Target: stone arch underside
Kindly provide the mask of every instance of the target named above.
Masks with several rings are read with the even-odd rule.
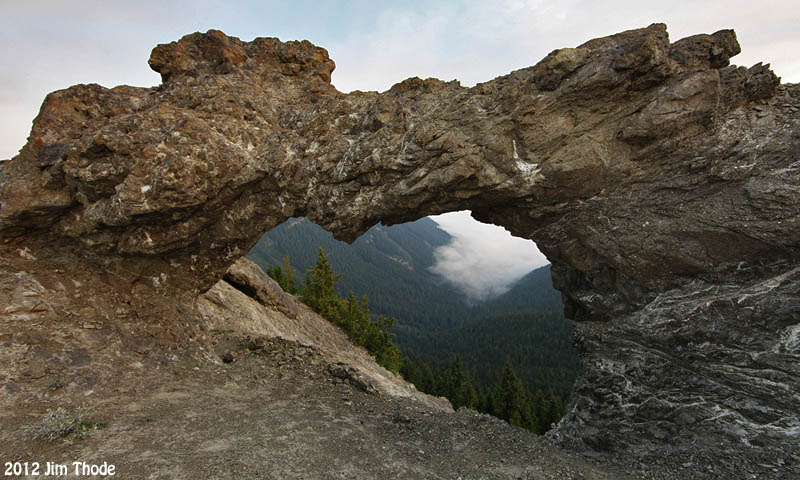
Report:
[[[21,154],[0,165],[0,235],[5,249],[30,251],[44,263],[75,255],[88,265],[189,298],[221,279],[227,267],[249,250],[262,233],[292,216],[306,216],[344,240],[352,240],[378,221],[388,225],[453,210],[470,209],[478,220],[507,227],[514,235],[532,239],[553,263],[553,283],[562,292],[567,315],[576,321],[576,339],[585,365],[568,413],[552,437],[565,444],[626,451],[644,458],[665,448],[704,449],[724,455],[755,445],[767,453],[800,445],[800,288],[798,200],[800,196],[800,87],[781,84],[767,66],[735,67],[728,60],[740,50],[733,30],[670,42],[664,25],[656,24],[552,52],[539,63],[471,88],[434,79],[407,78],[386,92],[340,93],[329,83],[334,64],[325,50],[306,42],[282,42],[268,37],[244,42],[214,30],[154,48],[149,63],[164,81],[156,88],[77,86],[48,94]]]

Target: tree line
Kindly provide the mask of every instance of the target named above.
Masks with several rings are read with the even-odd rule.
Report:
[[[303,302],[328,321],[340,327],[354,343],[363,347],[376,358],[376,363],[397,374],[402,364],[402,356],[398,347],[394,345],[391,330],[395,320],[391,317],[379,316],[374,320],[369,308],[367,296],[363,296],[359,299],[352,292],[345,298],[338,294],[335,287],[341,276],[334,272],[323,249],[319,247],[317,263],[306,272],[304,285],[296,285],[294,273],[287,254],[284,258],[283,266],[271,265],[267,270],[267,274],[277,282],[285,291],[297,295]]]
[[[499,381],[485,389],[478,389],[472,384],[471,376],[460,355],[456,354],[446,369],[437,370],[428,363],[418,358],[405,358],[400,372],[403,378],[411,382],[421,391],[434,395],[448,398],[455,409],[465,407],[503,419],[512,425],[528,429],[538,434],[543,434],[564,415],[564,405],[561,399],[550,390],[538,390],[534,393],[527,389],[516,372],[509,358],[506,358]]]
[[[537,389],[534,394],[524,384],[514,369],[511,359],[507,357],[498,381],[494,385],[480,384],[476,389],[469,370],[458,353],[454,354],[450,363],[446,368],[440,369],[419,357],[405,357],[394,343],[391,331],[394,324],[394,317],[380,315],[373,318],[366,295],[358,298],[351,292],[346,298],[337,292],[336,285],[342,276],[335,273],[324,250],[319,247],[316,264],[306,271],[305,280],[301,285],[297,283],[288,255],[284,256],[283,265],[271,265],[265,270],[284,290],[295,295],[324,318],[341,328],[353,342],[363,347],[376,358],[377,363],[395,374],[399,373],[423,392],[447,398],[456,409],[466,407],[501,418],[513,425],[525,428],[540,434],[545,432],[564,415],[564,401],[551,389]]]

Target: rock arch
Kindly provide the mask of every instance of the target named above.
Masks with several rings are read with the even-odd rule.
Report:
[[[553,263],[553,277],[575,326],[585,368],[569,413],[553,436],[566,444],[630,450],[643,458],[667,444],[679,450],[700,439],[713,456],[733,446],[759,444],[775,450],[798,444],[800,326],[800,224],[796,210],[800,193],[800,88],[781,84],[767,66],[735,67],[728,62],[740,49],[732,30],[670,42],[664,25],[656,24],[552,52],[539,63],[471,88],[434,79],[409,78],[385,92],[340,93],[329,83],[334,64],[322,47],[262,37],[247,43],[214,30],[154,48],[149,63],[164,79],[156,88],[77,86],[48,94],[21,154],[0,166],[0,234],[5,250],[31,251],[44,263],[73,255],[132,282],[147,278],[160,287],[189,297],[211,286],[265,231],[291,216],[307,216],[342,239],[352,240],[378,221],[390,224],[457,209],[471,209],[478,220],[504,226],[518,236],[533,239]]]

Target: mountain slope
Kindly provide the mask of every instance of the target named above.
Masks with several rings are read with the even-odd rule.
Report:
[[[456,353],[470,369],[475,385],[483,389],[497,383],[506,357],[510,359],[521,379],[531,391],[551,389],[564,400],[568,398],[579,369],[579,359],[572,345],[572,324],[562,314],[560,293],[553,289],[550,277],[550,265],[530,271],[506,293],[494,299],[474,307],[470,312],[469,321],[460,327],[436,332],[410,332],[411,338],[403,344],[406,354],[423,360],[443,369]]]
[[[218,283],[197,299],[161,294],[152,286],[142,285],[133,293],[116,285],[114,276],[76,264],[60,272],[0,247],[0,392],[0,453],[6,454],[4,462],[41,469],[65,464],[74,479],[72,462],[114,466],[114,479],[166,478],[180,480],[387,478],[508,478],[516,475],[558,479],[574,472],[599,480],[620,479],[620,467],[588,461],[550,445],[533,434],[471,411],[452,412],[446,402],[420,393],[378,365],[341,332],[287,294],[249,262],[239,260]],[[33,439],[27,425],[50,426],[45,415],[48,410],[76,411],[82,405],[88,410],[85,421],[103,425],[68,444],[62,439]]]
[[[292,219],[266,233],[246,257],[265,269],[271,264],[282,265],[284,255],[288,254],[299,283],[303,281],[305,271],[316,262],[318,247],[324,249],[335,272],[343,275],[336,288],[343,296],[353,292],[358,296],[367,295],[372,313],[396,317],[398,328],[422,329],[426,331],[450,328],[460,325],[470,313],[462,294],[428,269],[434,262],[433,253],[436,247],[445,245],[451,237],[432,220],[424,218],[414,222],[387,227],[379,224],[373,227],[351,245],[335,240],[330,233],[306,219]]]
[[[561,296],[552,286],[549,265],[531,271],[518,281],[505,293],[484,303],[471,306],[457,289],[431,272],[436,248],[447,244],[451,238],[432,220],[424,218],[414,222],[388,227],[376,225],[351,245],[334,240],[331,234],[305,219],[293,219],[266,233],[248,256],[263,267],[282,264],[284,255],[288,254],[301,282],[305,270],[316,262],[318,247],[324,248],[335,271],[343,275],[338,286],[341,294],[367,295],[373,313],[393,316],[396,320],[394,330],[396,343],[406,355],[412,356],[443,369],[455,354],[460,354],[471,371],[476,385],[485,388],[497,381],[506,357],[510,358],[522,380],[532,390],[551,389],[563,399],[567,399],[578,370],[578,358],[572,346],[572,327],[561,311]]]
[[[529,390],[551,390],[564,400],[568,399],[580,366],[580,361],[572,345],[572,326],[559,310],[528,310],[481,317],[462,327],[442,332],[436,332],[416,340],[406,353],[443,369],[455,354],[459,354],[469,369],[476,386],[484,389],[498,383],[505,359],[510,359],[518,375]]]
[[[549,264],[531,271],[511,286],[509,290],[503,294],[482,304],[477,305],[474,310],[476,316],[482,316],[516,312],[527,310],[537,310],[544,309],[549,310],[561,308],[561,294],[553,288]]]

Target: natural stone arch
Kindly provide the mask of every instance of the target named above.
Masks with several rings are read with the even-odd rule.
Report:
[[[670,44],[664,25],[654,25],[555,51],[536,65],[470,88],[434,79],[409,78],[385,92],[338,93],[329,83],[334,65],[324,50],[309,43],[259,39],[246,43],[213,30],[154,48],[149,65],[162,74],[163,84],[153,89],[80,85],[48,95],[21,154],[0,167],[0,233],[6,246],[33,251],[45,263],[70,254],[134,282],[149,279],[159,288],[189,297],[209,287],[270,228],[291,216],[306,216],[342,239],[352,240],[378,221],[390,224],[457,209],[470,209],[479,220],[504,226],[517,236],[533,239],[552,262],[555,285],[563,292],[567,316],[576,320],[585,369],[570,411],[555,436],[565,442],[582,441],[601,449],[605,436],[646,456],[648,444],[670,442],[679,450],[691,438],[720,438],[719,451],[743,441],[796,443],[800,402],[798,379],[798,224],[796,208],[800,184],[797,86],[782,86],[768,67],[737,68],[727,63],[740,50],[732,30],[690,37]],[[785,393],[776,397],[767,385]]]

